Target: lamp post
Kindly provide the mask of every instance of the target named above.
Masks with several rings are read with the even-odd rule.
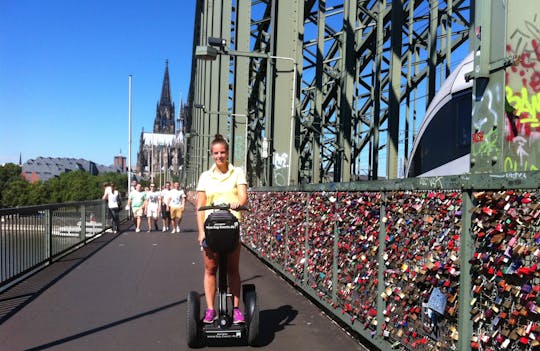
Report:
[[[271,55],[267,53],[253,52],[248,52],[228,49],[226,40],[221,38],[209,37],[207,46],[197,46],[195,52],[196,59],[207,60],[215,60],[218,55],[224,55],[245,57],[254,58],[261,58],[269,60],[285,60],[292,63],[293,77],[293,83],[291,93],[290,131],[289,140],[289,160],[287,176],[287,185],[290,185],[291,179],[291,171],[292,153],[294,138],[294,127],[296,87],[297,63],[294,58]],[[265,128],[267,134],[263,143],[263,149],[268,150],[268,158],[266,176],[269,178],[270,170],[272,166],[273,140],[273,136],[269,134],[271,130],[271,123],[269,117]],[[270,70],[267,70],[267,85],[271,79]],[[247,139],[247,121],[246,123],[246,141]],[[247,155],[244,160],[247,162]],[[247,152],[247,142],[246,144],[246,154]],[[267,180],[270,185],[270,179]]]
[[[131,176],[132,172],[131,167],[132,140],[132,75],[129,75],[128,78],[128,133],[128,178],[127,191],[129,196],[131,184]]]

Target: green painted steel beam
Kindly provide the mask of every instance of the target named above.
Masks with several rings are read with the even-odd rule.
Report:
[[[474,12],[465,0],[363,1],[344,1],[340,2],[308,1],[284,4],[275,1],[223,0],[199,1],[200,15],[196,22],[195,32],[200,31],[194,53],[198,56],[216,57],[212,63],[198,62],[191,82],[199,85],[190,90],[190,102],[204,103],[210,111],[232,112],[228,115],[214,116],[215,126],[211,125],[211,116],[203,116],[199,122],[200,134],[211,134],[212,128],[230,133],[232,141],[231,161],[244,163],[250,184],[255,186],[297,183],[343,181],[382,177],[396,177],[398,163],[409,158],[410,147],[430,93],[446,77],[459,48],[464,47],[470,32],[468,15]],[[234,33],[226,48],[210,49],[206,40],[209,36],[224,37],[227,31]],[[249,115],[249,129],[245,125],[231,119],[233,115]],[[226,92],[226,105],[216,97],[210,81],[220,86],[218,97]],[[198,145],[199,153],[208,148],[201,139]],[[229,10],[235,17],[226,18]],[[226,74],[228,87],[223,87]],[[240,138],[245,144],[243,153]],[[193,112],[193,121],[199,112]],[[277,59],[273,56],[291,59]]]
[[[357,0],[346,0],[344,3],[344,13],[343,18],[344,27],[341,33],[341,49],[339,66],[340,72],[339,98],[338,125],[338,138],[339,152],[335,154],[338,158],[336,164],[340,172],[335,171],[334,179],[343,182],[347,182],[351,180],[352,155],[352,135],[353,121],[354,99],[355,65],[354,53],[355,35],[355,24],[357,16]]]
[[[302,2],[298,0],[291,0],[286,2],[280,2],[275,11],[273,34],[274,39],[272,55],[268,61],[271,65],[273,85],[271,92],[272,98],[269,102],[270,111],[267,131],[270,138],[270,155],[271,163],[268,168],[269,184],[279,186],[297,183],[297,157],[294,145],[295,130],[296,60],[298,19],[297,14],[298,8]]]
[[[388,118],[388,130],[387,153],[387,178],[394,179],[398,177],[398,157],[400,118],[400,103],[402,99],[401,93],[402,53],[402,35],[401,31],[393,30],[391,36],[390,71],[389,81],[390,89],[389,93]],[[391,14],[392,28],[402,28],[403,24],[403,0],[394,0],[391,5]]]
[[[239,114],[247,116],[239,119],[233,118],[230,157],[231,162],[236,166],[241,167],[247,172],[247,133],[250,120],[248,114],[249,92],[249,67],[250,61],[249,57],[237,56],[234,61],[233,78],[233,110],[235,114]],[[235,18],[236,22],[235,35],[235,50],[249,52],[250,48],[250,30],[251,8],[249,0],[238,0],[236,5]]]
[[[321,162],[322,156],[322,136],[323,138],[322,128],[324,121],[323,98],[324,100],[324,64],[326,13],[326,0],[320,0],[317,14],[317,37],[315,74],[314,107],[311,118],[308,122],[311,128],[309,133],[311,146],[311,153],[307,153],[306,157],[311,157],[312,161],[311,174],[312,176],[311,181],[315,183],[322,183],[321,175],[323,166]]]
[[[477,1],[476,6],[476,27],[481,33],[476,39],[476,50],[478,54],[474,56],[474,67],[472,133],[470,173],[499,172],[503,170],[503,147],[506,122],[504,112],[505,100],[504,102],[505,71],[499,69],[494,71],[490,70],[490,63],[506,57],[505,40],[500,39],[505,37],[506,25],[506,17],[505,0],[487,2]],[[493,25],[498,22],[504,25]]]

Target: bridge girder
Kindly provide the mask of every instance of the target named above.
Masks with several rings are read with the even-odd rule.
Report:
[[[194,34],[194,46],[207,45],[207,38],[219,36],[227,39],[227,47],[216,61],[206,62],[193,58],[189,105],[218,100],[212,108],[220,110],[224,118],[216,125],[204,112],[194,108],[187,114],[188,124],[196,135],[227,134],[232,142],[231,161],[237,166],[244,166],[251,186],[272,186],[399,177],[406,162],[421,118],[438,87],[468,52],[474,0],[314,0],[278,2],[271,0],[198,0]],[[187,167],[193,170],[190,185],[196,181],[194,177],[208,165],[208,140],[199,137],[188,140]],[[235,116],[249,116],[240,124]]]

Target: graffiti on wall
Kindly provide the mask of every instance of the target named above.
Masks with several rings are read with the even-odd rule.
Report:
[[[245,164],[245,156],[246,148],[245,137],[240,135],[240,136],[236,135],[234,139],[234,162],[235,166],[244,166]]]
[[[522,6],[522,8],[527,9],[527,13],[519,12],[519,16],[516,16],[518,10],[512,7],[509,11],[506,51],[507,56],[512,56],[516,58],[515,63],[506,71],[505,80],[505,114],[504,171],[509,172],[538,170],[540,166],[540,10],[536,1],[529,0],[532,6]],[[531,13],[530,9],[538,9]]]
[[[500,133],[498,129],[492,127],[497,125],[498,114],[497,111],[497,107],[501,101],[502,92],[501,87],[499,84],[494,83],[489,86],[482,97],[482,104],[478,105],[473,105],[473,117],[476,114],[481,117],[472,121],[474,132],[472,136],[472,153],[475,157],[492,158],[499,154],[500,148],[498,141],[500,136]],[[480,112],[474,112],[477,108]]]
[[[273,185],[278,186],[283,186],[288,185],[288,179],[289,159],[289,155],[286,153],[281,153],[275,152],[273,156],[273,167],[274,165],[273,174]]]

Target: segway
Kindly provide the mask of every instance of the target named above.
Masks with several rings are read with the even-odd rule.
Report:
[[[228,293],[227,268],[227,254],[236,248],[240,239],[240,225],[237,218],[231,213],[229,205],[200,206],[199,211],[208,210],[215,210],[207,216],[204,224],[205,236],[205,243],[210,250],[219,254],[218,271],[218,298],[217,319],[211,324],[203,323],[200,313],[200,295],[194,291],[190,291],[187,297],[187,343],[189,347],[202,347],[208,340],[228,340],[247,341],[247,345],[255,345],[259,332],[259,312],[254,284],[246,284],[242,286],[245,320],[245,324],[233,324],[232,311],[232,305],[229,300],[233,296]],[[237,210],[245,210],[245,207],[241,207]]]

